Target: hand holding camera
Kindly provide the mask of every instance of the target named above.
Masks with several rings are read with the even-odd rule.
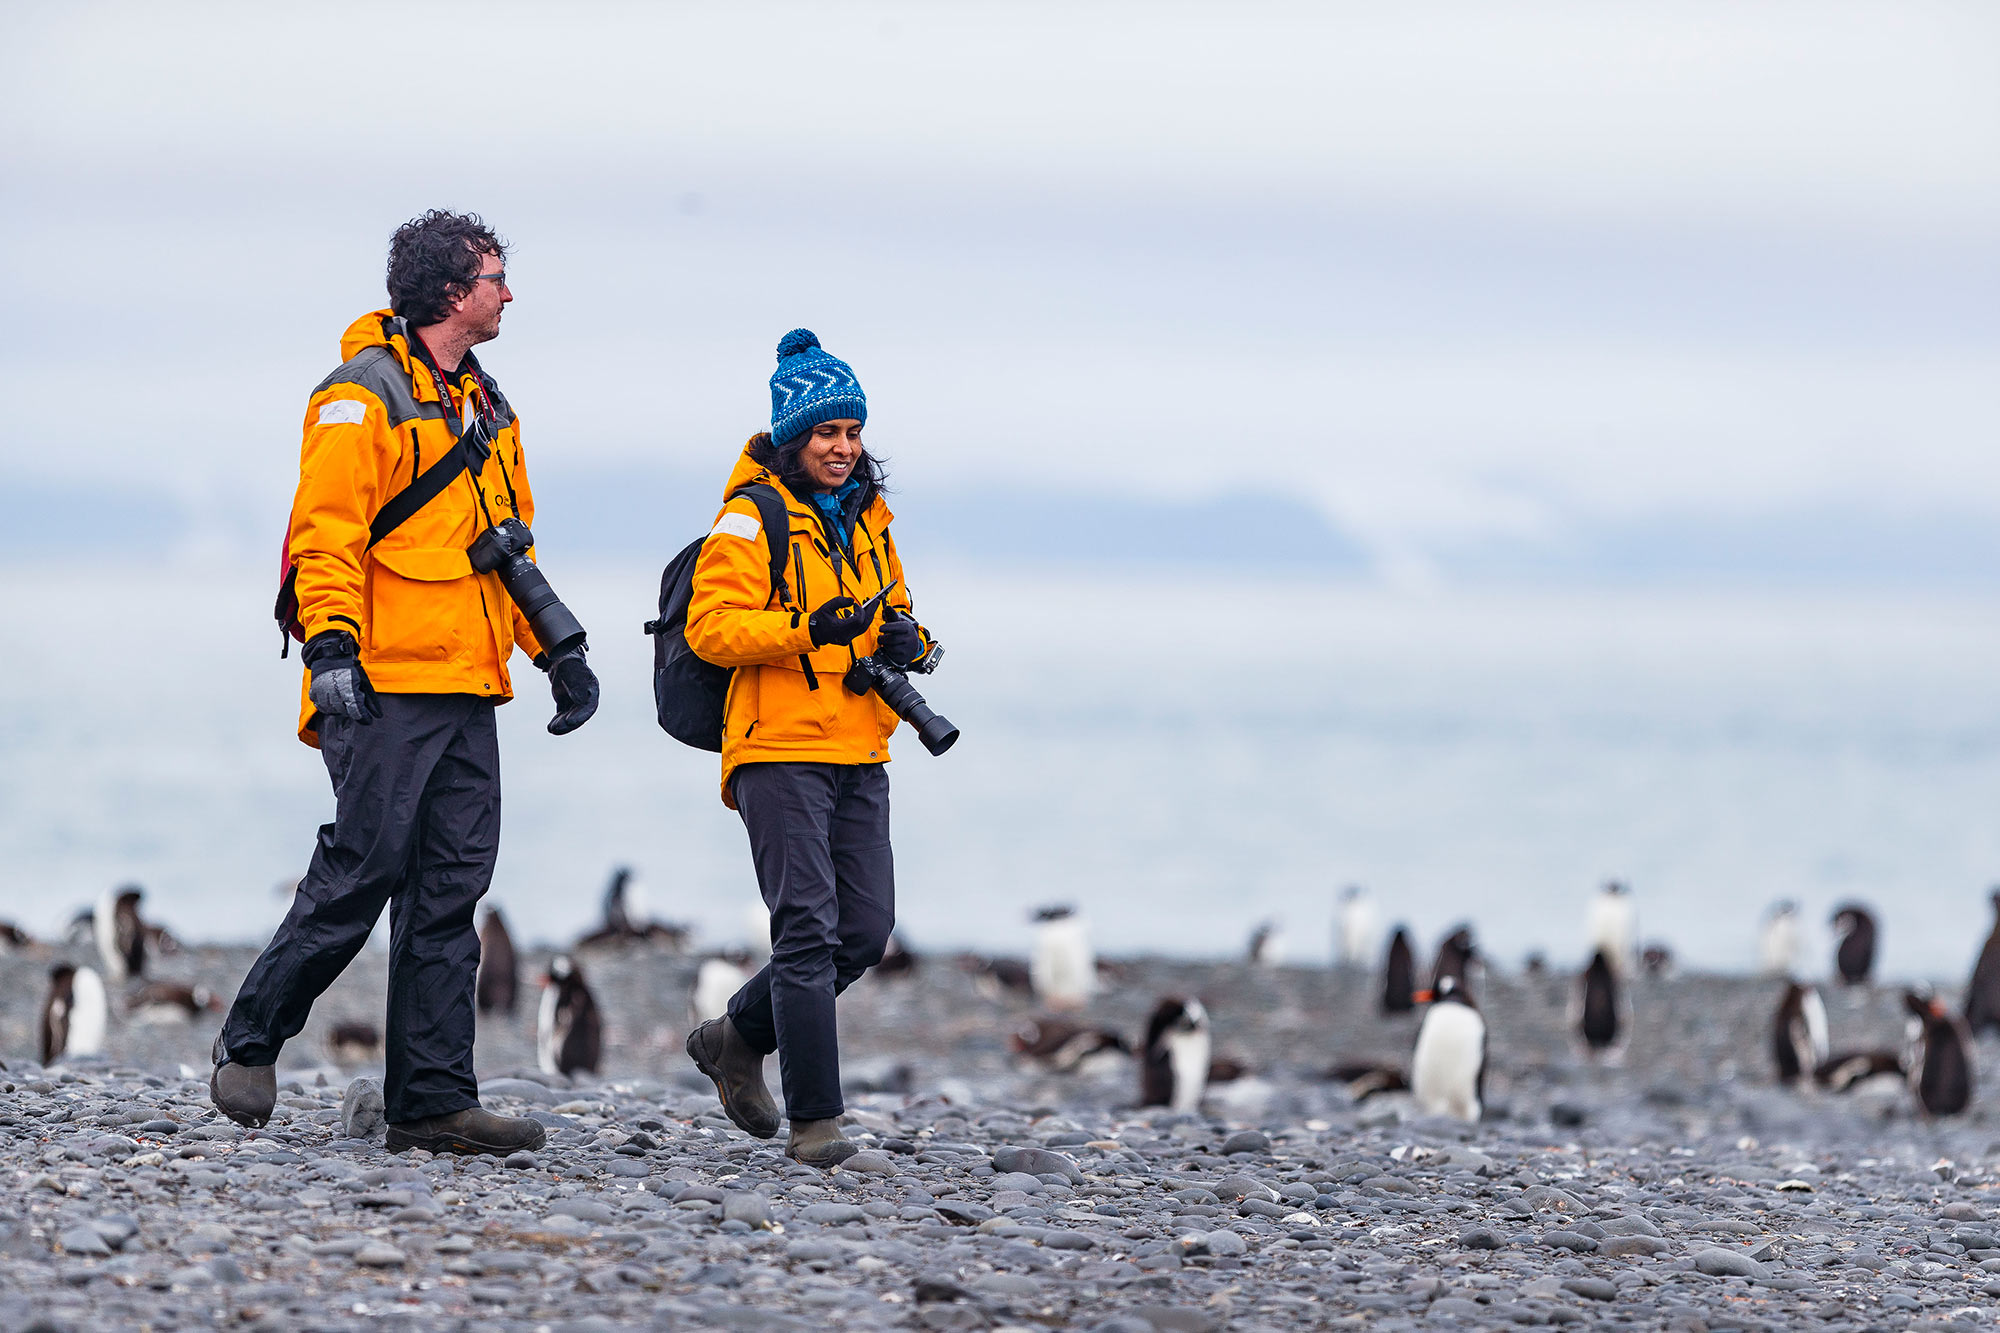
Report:
[[[380,703],[359,659],[358,645],[352,635],[343,630],[328,630],[315,635],[304,647],[300,657],[313,674],[307,695],[320,714],[349,718],[364,726],[383,715]]]

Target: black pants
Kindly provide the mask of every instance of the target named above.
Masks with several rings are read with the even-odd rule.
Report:
[[[229,1059],[248,1065],[274,1064],[285,1041],[302,1031],[313,1003],[362,948],[385,905],[393,901],[385,1063],[386,1118],[397,1123],[477,1106],[473,1056],[478,938],[473,914],[494,870],[500,830],[500,784],[494,703],[473,695],[380,694],[384,716],[365,727],[344,718],[320,717],[321,750],[336,794],[335,820],[320,828],[316,850],[286,918],[250,970],[225,1021],[221,1041]]]
[[[748,833],[762,896],[772,915],[773,954],[768,964],[730,1000],[729,1015],[740,1035],[757,1051],[777,1050],[788,1118],[796,1122],[831,1118],[842,1113],[835,997],[881,958],[894,922],[893,862],[889,831],[889,784],[883,764],[777,763],[743,764],[732,777],[732,794]]]

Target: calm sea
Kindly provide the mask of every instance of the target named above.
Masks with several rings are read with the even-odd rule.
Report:
[[[914,946],[1024,951],[1034,905],[1069,900],[1086,910],[1102,950],[1231,956],[1261,919],[1279,919],[1294,961],[1326,959],[1336,890],[1360,882],[1427,942],[1464,917],[1503,965],[1536,948],[1573,962],[1586,898],[1606,875],[1633,883],[1643,930],[1695,966],[1748,967],[1759,916],[1776,898],[1798,899],[1812,924],[1809,961],[1824,968],[1823,920],[1837,901],[1859,897],[1882,909],[1887,972],[1959,977],[1990,925],[1985,891],[2000,875],[2000,620],[1989,602],[1809,595],[1402,593],[1362,587],[1191,581],[1182,573],[1007,578],[947,569],[918,578],[919,609],[949,648],[943,672],[920,685],[965,736],[939,760],[905,739],[892,770],[901,920]],[[191,937],[252,940],[273,926],[332,803],[318,757],[291,738],[298,666],[278,660],[266,570],[200,567],[14,570],[0,651],[0,915],[49,933],[114,880],[143,883],[150,914]],[[647,640],[657,569],[552,565],[549,573],[591,630],[606,704],[583,732],[551,739],[544,681],[523,663],[524,698],[502,710],[506,832],[494,893],[525,937],[559,941],[590,925],[612,867],[635,866],[658,917],[693,922],[712,944],[739,938],[754,892],[741,825],[717,800],[715,759],[670,742],[652,722]]]

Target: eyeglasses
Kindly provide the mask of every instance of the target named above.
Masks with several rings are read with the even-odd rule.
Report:
[[[479,281],[488,280],[496,282],[499,286],[505,286],[507,281],[507,274],[504,269],[494,273],[485,273],[474,275],[473,281]]]

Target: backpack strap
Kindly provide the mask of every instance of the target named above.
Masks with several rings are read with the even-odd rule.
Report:
[[[791,595],[785,575],[787,557],[786,540],[789,533],[788,507],[784,498],[774,487],[766,483],[749,483],[732,494],[751,498],[758,509],[768,548],[771,587],[779,602],[788,601]]]
[[[368,547],[372,548],[439,494],[460,474],[466,471],[470,462],[468,444],[462,439],[406,487],[382,505],[370,524]]]

